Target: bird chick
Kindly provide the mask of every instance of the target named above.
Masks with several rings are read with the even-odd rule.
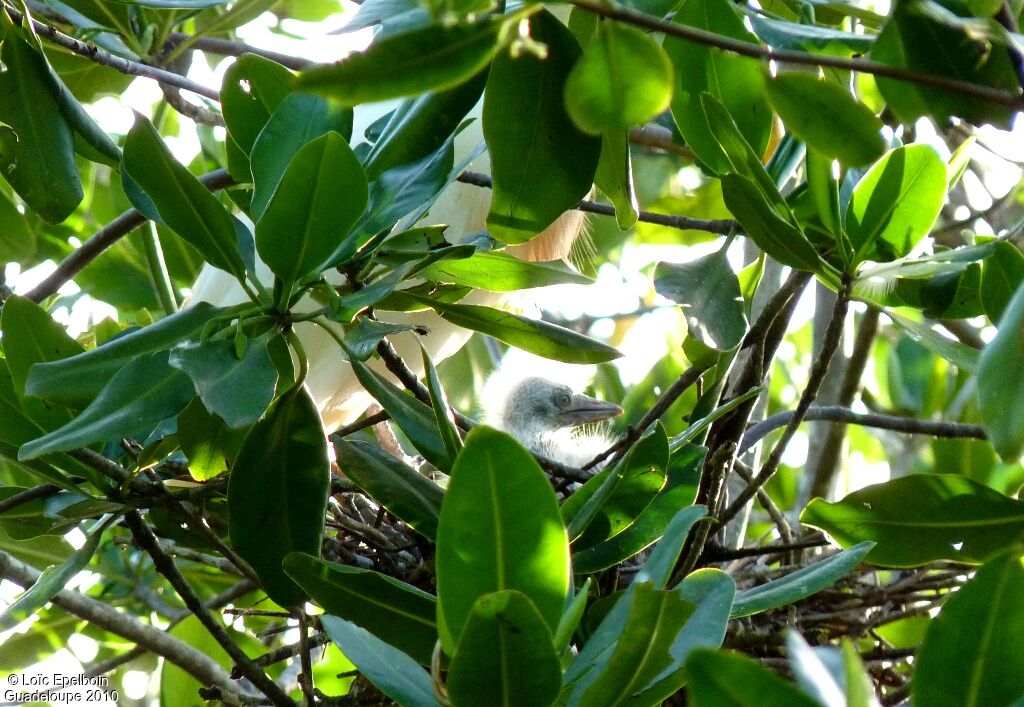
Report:
[[[492,426],[507,432],[532,452],[570,466],[581,467],[610,445],[614,441],[600,431],[581,431],[581,426],[606,420],[621,414],[623,410],[617,405],[574,392],[569,386],[538,377],[528,377],[511,386],[505,395],[487,405],[487,420]]]

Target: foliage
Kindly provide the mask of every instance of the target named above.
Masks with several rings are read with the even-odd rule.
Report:
[[[0,664],[6,673],[28,672],[75,636],[95,643],[90,669],[119,681],[129,670],[157,674],[163,703],[357,704],[390,700],[401,705],[772,705],[1011,705],[1024,703],[1023,589],[1024,477],[1022,175],[1011,159],[991,168],[1024,106],[1019,3],[900,0],[884,16],[870,3],[731,3],[724,0],[577,0],[570,5],[365,0],[332,39],[335,63],[317,64],[239,41],[270,17],[278,35],[337,27],[335,0],[67,0],[5,3],[0,11],[0,261],[10,264],[0,285],[0,577],[5,583]],[[529,443],[465,417],[484,400],[480,382],[508,347],[570,364],[596,364],[595,392],[625,408],[616,442],[583,470],[529,451]],[[643,302],[613,315],[511,312],[504,293],[591,282],[544,241],[580,223],[574,211],[593,212],[591,273],[625,272],[643,254]],[[117,130],[105,106],[124,107],[127,74],[163,89],[162,101]],[[219,90],[187,78],[189,66],[227,58]],[[645,351],[666,351],[639,375],[623,351],[638,336]],[[345,58],[337,36],[375,26],[370,46]],[[102,301],[116,307],[117,320],[70,316]],[[219,282],[212,302],[183,302],[182,292]],[[198,138],[198,155],[183,164],[181,137]],[[381,410],[335,432],[339,419],[352,423],[372,399]],[[814,318],[800,297],[814,283]]]

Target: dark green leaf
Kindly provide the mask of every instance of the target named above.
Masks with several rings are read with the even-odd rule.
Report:
[[[546,707],[556,699],[560,685],[561,669],[551,638],[551,629],[529,598],[519,591],[505,590],[481,595],[474,603],[467,619],[449,668],[447,686],[453,707],[484,705],[499,707]]]
[[[440,316],[456,325],[484,333],[511,345],[546,358],[572,363],[599,363],[612,360],[622,355],[616,349],[559,326],[482,306],[444,303],[426,298],[411,296],[417,301],[434,309]]]
[[[280,398],[265,417],[251,428],[233,465],[228,488],[228,508],[230,516],[230,536],[233,547],[254,569],[269,597],[282,606],[292,606],[306,600],[306,594],[283,570],[282,561],[289,552],[301,552],[319,557],[324,526],[329,483],[329,460],[319,412],[302,386],[291,389]]]
[[[705,345],[719,351],[729,351],[737,346],[746,332],[746,321],[742,295],[737,278],[726,258],[725,252],[721,250],[685,264],[659,263],[655,271],[654,284],[658,293],[680,305],[686,317],[688,333]]]
[[[553,642],[556,652],[562,652],[567,648],[576,630],[579,626],[588,603],[589,595],[592,583],[592,578],[588,577],[584,582],[582,586],[577,589],[575,595],[568,600],[553,638]]]
[[[527,242],[541,232],[565,211],[575,206],[590,191],[600,155],[600,139],[585,135],[577,129],[566,114],[563,88],[570,70],[580,55],[579,46],[569,30],[545,10],[530,17],[530,38],[547,46],[547,56],[543,60],[530,52],[521,52],[515,59],[508,53],[500,53],[493,62],[485,92],[483,127],[492,162],[493,187],[491,209],[487,219],[487,227],[495,237],[511,245]]]
[[[1024,569],[1021,562],[1021,548],[1016,546],[990,559],[968,583],[950,595],[939,614],[929,623],[923,644],[916,656],[911,688],[914,704],[926,707],[958,707],[962,705],[1015,705],[1024,693],[1024,604],[1020,600],[1020,587],[1024,585]]]
[[[273,197],[256,225],[256,245],[260,256],[282,282],[285,305],[294,283],[306,275],[316,272],[336,250],[350,229],[363,214],[368,198],[366,179],[359,161],[343,138],[335,132],[329,132],[307,144],[296,153],[281,178]]]
[[[182,451],[188,459],[188,467],[192,477],[198,481],[204,481],[212,478],[227,470],[230,462],[235,458],[242,444],[246,430],[231,430],[222,419],[206,410],[199,397],[193,399],[177,418],[177,439]]]
[[[833,81],[821,80],[815,75],[804,72],[784,72],[767,81],[767,95],[772,105],[790,130],[810,146],[846,166],[859,166],[869,164],[881,156],[886,148],[881,134],[882,123],[868,108],[854,98],[849,91]]]
[[[230,66],[224,76],[220,93],[224,117],[229,137],[246,155],[250,153],[259,134],[277,107],[289,93],[294,77],[292,73],[283,66],[269,59],[253,54],[244,54]]]
[[[245,268],[237,246],[234,221],[216,197],[183,166],[175,160],[155,129],[145,118],[138,116],[125,141],[123,160],[123,168],[153,202],[163,222],[194,247],[213,265],[243,281],[245,275]]]
[[[27,394],[75,406],[86,406],[117,371],[132,359],[144,354],[166,349],[196,333],[210,320],[225,311],[204,302],[198,302],[191,306],[148,326],[134,330],[110,340],[98,347],[58,361],[37,363],[29,372],[25,386]]]
[[[147,435],[162,421],[179,413],[194,395],[194,389],[188,377],[168,364],[168,353],[164,351],[138,356],[118,371],[85,410],[64,426],[24,445],[19,452],[19,459],[32,459],[52,451],[67,451],[99,442],[140,435]]]
[[[376,445],[358,441],[349,442],[338,440],[334,442],[339,466],[347,476],[385,508],[430,540],[435,540],[443,493],[440,487]]]
[[[0,75],[0,172],[31,210],[50,223],[58,223],[67,218],[84,197],[73,149],[73,132],[64,115],[60,104],[50,89],[50,70],[43,55],[24,38],[20,29],[8,26],[5,31],[0,60],[6,69]]]
[[[871,542],[861,542],[837,554],[761,585],[741,591],[736,597],[731,616],[737,618],[788,605],[814,594],[830,586],[854,569],[875,545]]]
[[[536,263],[522,260],[506,253],[496,252],[484,252],[459,260],[448,260],[431,265],[421,271],[424,278],[440,282],[457,284],[495,292],[514,291],[536,287],[544,287],[557,284],[590,284],[593,280],[580,274],[560,260]]]
[[[450,26],[436,25],[380,39],[363,52],[353,54],[340,62],[303,71],[295,82],[297,88],[329,97],[343,104],[352,105],[412,95],[427,91],[450,88],[470,78],[484,67],[499,49],[504,28],[509,24],[513,25],[523,16],[519,15],[490,17],[477,22]]]
[[[409,656],[351,622],[327,615],[320,618],[324,629],[331,639],[369,680],[388,696],[407,707],[439,707],[434,695],[430,675]]]
[[[835,504],[814,498],[801,515],[801,521],[826,531],[842,545],[849,547],[866,540],[878,543],[867,555],[867,561],[883,566],[910,567],[941,559],[969,563],[979,563],[992,553],[1019,538],[1024,529],[1024,503],[1002,495],[967,478],[951,474],[914,474],[858,490]]]
[[[421,342],[421,356],[424,368],[426,384],[430,395],[431,404],[440,433],[446,449],[450,458],[454,459],[463,446],[461,438],[449,403],[437,372],[425,348]]]
[[[894,149],[873,165],[855,187],[845,218],[846,231],[855,250],[855,263],[868,259],[886,261],[905,256],[931,228],[940,211],[946,194],[947,182],[946,166],[932,147],[923,143]]]
[[[587,46],[582,56],[572,69],[565,83],[565,104],[567,112],[577,127],[590,134],[599,135],[606,132],[624,130],[653,118],[668,108],[673,89],[673,67],[665,52],[643,32],[623,24],[607,21],[599,24],[597,36]]]
[[[1024,255],[1015,245],[1005,242],[995,243],[995,253],[984,261],[980,294],[985,313],[993,323],[998,323],[1014,294],[1024,281]]]
[[[759,158],[766,148],[771,128],[772,115],[765,96],[764,73],[758,60],[739,56],[700,44],[666,36],[663,44],[675,68],[676,88],[672,104],[672,115],[685,141],[696,153],[701,161],[716,172],[729,171],[729,163],[713,133],[713,117],[705,114],[700,95],[707,91],[720,101],[736,120],[738,131],[753,148]],[[701,29],[756,45],[758,39],[748,31],[731,3],[726,0],[688,0],[674,16],[675,23]]]
[[[787,49],[802,50],[812,53],[822,53],[849,56],[865,54],[872,48],[874,36],[867,34],[857,34],[822,25],[800,23],[774,19],[759,15],[749,14],[748,17],[758,37],[775,49]]]
[[[251,165],[254,187],[251,205],[251,212],[254,219],[259,220],[262,216],[295,155],[306,145],[316,139],[331,132],[335,132],[347,137],[351,133],[353,117],[351,109],[339,107],[322,98],[300,94],[292,94],[285,97],[273,112],[252,146]]]
[[[226,340],[213,340],[180,346],[171,350],[169,357],[170,365],[184,372],[191,380],[206,409],[222,418],[232,428],[242,428],[256,421],[267,409],[273,399],[278,376],[267,348],[267,338],[246,341],[243,355],[238,356],[233,342]]]
[[[569,545],[555,496],[545,476],[530,454],[508,435],[486,427],[477,427],[467,435],[464,447],[456,461],[442,507],[437,536],[436,572],[439,602],[441,639],[447,653],[452,654],[477,599],[488,593],[512,589],[522,592],[536,607],[551,632],[557,627],[569,586]]]
[[[284,569],[325,612],[353,622],[409,655],[422,665],[429,665],[437,637],[435,597],[389,576],[376,572],[325,562],[309,555],[295,552],[285,556]]]
[[[886,309],[880,310],[905,334],[913,341],[930,351],[968,372],[976,372],[979,365],[979,352],[972,348],[958,341],[950,339],[934,330],[932,326],[927,323],[908,319]]]
[[[703,649],[692,652],[686,666],[690,676],[688,695],[693,702],[694,707],[820,707],[819,703],[753,659],[731,651],[714,651]]]
[[[378,344],[387,336],[393,334],[411,330],[412,326],[408,324],[391,324],[360,316],[355,325],[345,333],[344,342],[350,353],[360,360],[366,361],[374,352]]]
[[[985,346],[978,364],[977,376],[978,396],[982,421],[995,450],[1007,462],[1016,461],[1024,451],[1024,346],[1024,337],[1021,332],[1024,325],[1024,285],[1020,285],[1005,309],[996,336]]]

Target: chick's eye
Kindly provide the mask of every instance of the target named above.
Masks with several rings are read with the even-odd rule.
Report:
[[[564,409],[569,407],[571,402],[571,398],[569,394],[565,393],[561,393],[556,395],[555,401],[557,406]]]

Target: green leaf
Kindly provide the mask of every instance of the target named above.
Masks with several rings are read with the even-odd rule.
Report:
[[[807,24],[768,18],[763,15],[747,15],[756,34],[765,43],[776,49],[786,49],[801,50],[813,53],[821,53],[846,56],[865,55],[873,46],[874,36],[867,34],[858,34],[816,24]]]
[[[1024,285],[1020,285],[1007,306],[999,323],[997,335],[985,346],[979,361],[977,372],[978,397],[982,422],[996,452],[1007,462],[1016,461],[1024,451],[1024,400],[1021,396],[1024,384],[1024,337],[1021,332],[1024,324]]]
[[[780,263],[795,268],[812,272],[819,272],[823,266],[815,248],[801,231],[781,217],[751,180],[738,174],[726,174],[721,177],[724,201],[727,207],[743,227],[744,231],[756,245]]]
[[[593,280],[580,274],[560,260],[545,262],[528,262],[503,252],[482,252],[460,260],[446,260],[429,266],[421,271],[422,277],[434,281],[462,285],[494,292],[514,291],[558,284],[591,284]]]
[[[569,586],[569,545],[555,496],[545,476],[530,454],[507,434],[482,426],[470,432],[452,470],[451,479],[442,506],[437,535],[436,571],[439,602],[439,621],[442,644],[449,655],[453,653],[477,599],[486,594],[512,589],[522,592],[536,607],[551,632],[557,627]]]
[[[553,645],[549,626],[528,597],[519,591],[505,590],[482,595],[475,601],[467,619],[449,668],[447,686],[453,707],[484,705],[507,707],[547,707],[557,698],[562,670]]]
[[[731,651],[714,651],[704,649],[693,651],[686,665],[690,678],[687,694],[695,707],[820,707],[819,703],[753,659]]]
[[[628,131],[612,131],[603,134],[601,154],[594,178],[595,185],[611,201],[615,208],[616,223],[619,229],[623,231],[633,227],[638,220],[639,206],[634,187],[632,161],[630,156]]]
[[[737,618],[788,605],[814,594],[828,587],[853,570],[875,545],[873,542],[861,542],[830,557],[758,586],[738,592],[730,616]]]
[[[194,395],[194,389],[188,377],[168,364],[168,353],[163,351],[138,356],[117,372],[89,405],[74,419],[60,428],[22,446],[19,452],[19,459],[28,460],[50,452],[71,450],[98,442],[139,435],[147,435],[162,421],[179,413]]]
[[[562,652],[567,649],[572,638],[581,621],[587,606],[593,578],[588,577],[581,587],[577,589],[575,595],[568,600],[553,638],[554,647],[557,652]]]
[[[865,559],[880,566],[911,567],[942,559],[973,564],[982,562],[987,556],[1019,538],[1024,529],[1024,502],[1004,496],[967,478],[951,474],[914,474],[864,488],[834,503],[814,498],[801,515],[801,522],[824,530],[845,548],[867,540],[877,543]]]
[[[329,615],[321,616],[321,622],[327,634],[352,662],[375,686],[398,703],[407,707],[439,707],[434,695],[430,675],[409,656],[351,622]]]
[[[93,349],[84,352],[76,345],[77,355],[57,361],[36,363],[29,371],[25,386],[27,394],[78,407],[86,406],[118,370],[131,360],[141,355],[166,349],[198,332],[212,319],[226,311],[204,302],[198,302],[155,323],[118,336]]]
[[[924,707],[951,707],[963,705],[1015,705],[1024,693],[1024,604],[1020,600],[1020,587],[1024,585],[1024,568],[1021,561],[1021,547],[1015,546],[990,559],[963,587],[950,595],[939,614],[929,622],[927,632],[915,660],[915,669],[911,682],[911,694],[915,704]]]
[[[685,264],[659,263],[655,269],[654,284],[658,293],[680,305],[686,317],[688,333],[705,345],[719,351],[730,351],[738,345],[746,332],[746,321],[742,295],[737,277],[730,266],[723,249]]]
[[[95,522],[87,533],[85,543],[60,565],[49,567],[42,572],[34,584],[24,592],[0,614],[0,630],[6,630],[27,618],[40,609],[68,584],[72,578],[85,568],[98,548],[103,533],[117,518],[112,517],[105,520]]]
[[[412,95],[428,91],[454,87],[471,77],[485,67],[500,47],[506,26],[516,24],[524,13],[509,16],[490,17],[474,23],[431,26],[380,39],[363,52],[355,53],[335,64],[315,67],[301,72],[296,82],[296,88],[325,96],[348,106]]]
[[[836,669],[836,661],[826,661],[824,653],[835,649],[823,648],[812,648],[797,631],[788,628],[785,633],[785,643],[788,661],[798,683],[808,695],[812,696],[820,704],[827,705],[836,703],[843,700],[842,678]]]
[[[50,223],[61,223],[73,212],[83,198],[83,191],[74,155],[73,131],[63,114],[61,106],[50,89],[50,70],[43,55],[24,38],[20,29],[9,26],[5,29],[0,59],[6,70],[0,73],[0,172],[31,210]]]
[[[361,317],[356,320],[356,324],[345,333],[344,340],[345,345],[350,353],[361,361],[367,360],[374,352],[377,346],[385,337],[398,333],[412,330],[412,324],[390,324],[365,317]]]
[[[758,160],[766,149],[771,129],[772,114],[765,97],[764,74],[759,60],[739,56],[700,44],[666,36],[664,47],[675,68],[676,86],[671,108],[674,120],[686,142],[703,163],[718,173],[729,171],[729,164],[713,132],[713,117],[706,114],[700,96],[706,92],[715,97],[735,119],[738,131],[753,148]],[[737,12],[728,0],[687,0],[674,16],[673,22],[757,45],[757,38],[747,30]]]
[[[336,440],[334,443],[340,467],[348,477],[384,507],[429,540],[435,540],[443,493],[439,486],[383,450],[378,446],[364,442]]]
[[[251,155],[251,167],[254,184],[251,206],[252,217],[257,221],[262,217],[282,178],[296,154],[306,145],[316,139],[331,132],[336,132],[347,138],[351,133],[353,117],[351,109],[333,105],[324,98],[300,94],[290,94],[284,98],[273,112],[253,144]]]
[[[946,194],[947,173],[945,164],[932,147],[924,144],[915,144],[893,150],[872,166],[855,186],[845,218],[846,231],[855,250],[855,264],[867,259],[887,261],[906,256],[920,239],[929,232],[940,212]]]
[[[436,612],[436,597],[388,576],[377,572],[326,562],[310,555],[294,552],[284,558],[284,570],[327,613],[353,622],[406,653],[422,665],[430,665],[432,652],[437,639]]]
[[[928,350],[964,370],[972,373],[977,371],[980,364],[978,351],[960,342],[948,338],[937,332],[927,323],[911,320],[901,316],[883,307],[881,311],[905,334],[912,340]]]
[[[999,242],[994,245],[995,253],[984,261],[980,294],[985,313],[993,323],[999,322],[1014,294],[1024,282],[1024,255],[1016,246],[1006,242]]]
[[[329,483],[329,461],[319,413],[305,388],[298,386],[283,394],[266,416],[251,428],[233,465],[228,488],[229,529],[232,547],[253,567],[269,597],[283,607],[293,606],[306,599],[306,594],[283,570],[282,561],[289,552],[299,552],[319,556],[324,526]]]
[[[198,481],[204,481],[213,478],[228,469],[230,461],[235,458],[248,430],[233,430],[219,417],[208,411],[198,397],[193,399],[179,415],[177,419],[177,439],[182,451],[188,459],[188,467],[192,477]]]
[[[582,131],[596,135],[617,130],[624,130],[653,118],[668,108],[673,92],[673,67],[665,52],[643,32],[612,20],[599,23],[597,36],[587,46],[582,56],[572,69],[565,83],[565,107],[571,119]]]
[[[0,193],[0,262],[11,262],[26,263],[37,251],[37,240],[35,231],[31,227],[25,214],[21,213],[9,195],[5,193]]]
[[[243,355],[238,356],[233,342],[226,340],[208,340],[204,342],[187,344],[172,349],[169,355],[169,364],[187,374],[207,410],[219,416],[232,428],[243,428],[260,418],[273,399],[278,376],[267,348],[268,336],[253,340],[246,340]]]
[[[350,356],[350,363],[360,383],[379,403],[401,429],[420,453],[434,466],[444,471],[451,469],[453,461],[449,455],[440,434],[432,409],[396,386],[383,376],[353,356]]]
[[[366,177],[356,156],[343,138],[336,133],[330,132],[306,144],[295,154],[281,178],[273,197],[256,225],[256,247],[261,258],[282,282],[284,306],[296,281],[315,272],[329,259],[364,211],[368,197]]]
[[[241,281],[245,276],[245,268],[236,243],[236,233],[233,219],[217,198],[183,166],[175,160],[150,122],[138,115],[135,124],[124,141],[123,168],[153,202],[162,220],[183,239],[198,250],[210,264],[233,275]]]
[[[454,459],[462,448],[462,441],[450,406],[435,367],[429,356],[425,347],[420,343],[421,353],[427,387],[430,395],[431,404],[441,437],[450,458]]]
[[[229,137],[245,154],[249,155],[258,137],[272,114],[289,93],[294,76],[287,68],[269,59],[253,54],[243,54],[232,64],[224,75],[220,94],[224,117]]]
[[[495,58],[488,78],[483,109],[483,130],[491,157],[493,182],[491,207],[486,226],[497,239],[510,244],[525,243],[541,232],[565,211],[576,206],[591,188],[601,151],[600,139],[586,135],[576,128],[565,112],[564,86],[572,66],[580,55],[580,48],[570,31],[545,9],[530,18],[530,38],[547,46],[547,55],[544,60],[529,52],[520,52],[515,58],[505,51]]]
[[[129,5],[133,5],[158,9],[171,9],[198,10],[217,6],[218,5],[226,4],[227,0],[112,0],[116,2]]]
[[[783,72],[767,81],[767,97],[790,130],[810,146],[846,166],[859,166],[872,163],[884,154],[885,144],[881,134],[882,124],[872,111],[854,98],[849,91],[833,81],[821,80],[815,75],[804,72]]]
[[[446,320],[456,325],[486,334],[511,345],[546,358],[572,363],[598,363],[610,361],[622,355],[616,349],[565,328],[545,322],[478,305],[450,304],[426,298],[410,295],[411,299],[430,307]]]
[[[203,703],[198,693],[205,685],[184,669],[171,661],[163,661],[159,672],[160,688],[160,703],[178,705],[182,707],[200,707]],[[174,638],[183,642],[210,658],[227,671],[231,671],[232,663],[231,658],[223,648],[195,615],[188,615],[179,623],[167,629],[167,633]]]

